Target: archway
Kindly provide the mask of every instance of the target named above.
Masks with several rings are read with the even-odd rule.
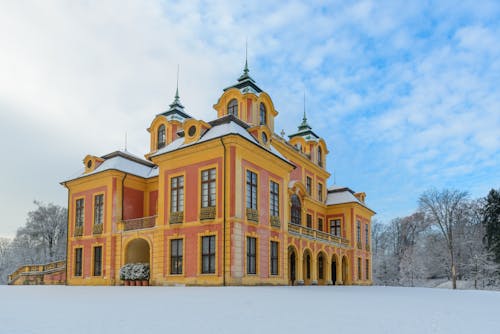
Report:
[[[319,252],[317,258],[317,273],[318,285],[326,285],[326,275],[327,273],[326,269],[327,265],[327,259],[324,253],[323,252]]]
[[[349,283],[349,274],[348,270],[349,270],[348,260],[346,256],[343,256],[342,261],[342,280],[344,285],[348,285]]]
[[[335,285],[337,281],[337,257],[335,254],[332,256],[331,269],[331,276],[332,284]]]
[[[288,269],[289,285],[294,285],[296,281],[296,276],[297,258],[295,249],[291,246],[288,248],[289,264]]]
[[[303,273],[304,285],[310,285],[312,281],[312,260],[311,251],[307,249],[306,249],[303,254]]]
[[[150,263],[150,247],[147,241],[143,239],[139,238],[133,240],[128,243],[126,248],[125,255],[125,264],[130,263]]]

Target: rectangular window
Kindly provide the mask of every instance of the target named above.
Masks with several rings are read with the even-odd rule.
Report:
[[[368,258],[367,260],[366,258],[366,269],[365,267],[366,271],[365,273],[366,279],[367,280],[371,279],[370,278],[369,262]]]
[[[362,262],[361,258],[358,258],[358,280],[362,280],[361,264],[361,260]]]
[[[74,275],[77,276],[82,276],[82,248],[76,248],[75,251],[75,262]]]
[[[101,276],[102,272],[102,246],[95,246],[93,249],[94,254],[93,273],[94,276]]]
[[[206,236],[202,238],[202,274],[214,274],[215,272],[215,236]]]
[[[307,226],[308,228],[312,228],[312,215],[308,214],[306,216],[306,220]]]
[[[102,225],[103,221],[103,210],[104,204],[103,202],[104,196],[103,194],[99,194],[94,197],[94,225]]]
[[[183,176],[179,176],[177,177],[173,177],[171,180],[171,206],[170,210],[172,213],[175,212],[183,212],[184,210],[184,178]]]
[[[211,207],[215,207],[216,199],[216,168],[205,170],[201,172],[201,208]]]
[[[273,216],[278,217],[279,215],[279,187],[278,183],[271,181],[270,184],[270,215]]]
[[[357,241],[359,245],[361,242],[361,225],[360,221],[357,221]]]
[[[84,222],[84,199],[80,199],[76,200],[75,220],[75,223],[76,227],[82,227]]]
[[[306,178],[306,190],[308,195],[311,196],[312,194],[312,180],[308,175]]]
[[[248,170],[247,169],[246,178],[246,207],[252,209],[257,210],[257,174]]]
[[[318,183],[318,201],[322,202],[323,200],[323,185],[320,183]]]
[[[256,238],[251,237],[247,237],[247,274],[256,274],[256,253],[257,255],[256,248]]]
[[[271,271],[271,275],[278,275],[279,271],[279,253],[278,242],[274,241],[270,241],[271,250],[270,255]]]
[[[340,219],[336,219],[334,220],[330,220],[330,233],[335,236],[340,237],[341,237],[341,221]]]
[[[171,241],[171,245],[170,249],[171,259],[170,273],[173,274],[182,274],[183,266],[183,240],[181,239],[174,239],[172,240]]]
[[[368,224],[365,224],[365,246],[369,246],[369,229]]]
[[[318,230],[323,231],[323,220],[322,218],[318,218]]]

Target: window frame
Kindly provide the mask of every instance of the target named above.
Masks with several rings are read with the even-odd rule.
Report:
[[[331,219],[329,220],[330,230],[330,234],[334,236],[341,237],[342,237],[342,220],[340,219]],[[338,230],[338,234],[337,232]],[[333,221],[333,224],[332,223]],[[333,229],[332,227],[333,226]]]
[[[291,199],[292,204],[291,206],[290,219],[291,223],[297,225],[301,225],[302,219],[302,204],[300,199],[298,195],[294,194],[292,194]],[[299,205],[297,207],[296,203],[297,204]]]
[[[246,172],[246,208],[256,210],[258,210],[258,174],[254,172],[251,170],[247,169]]]
[[[76,277],[83,277],[83,247],[76,247],[78,248],[74,248],[74,265],[73,276]]]
[[[267,125],[267,110],[265,104],[261,102],[259,108],[259,125]]]
[[[257,275],[257,246],[258,248],[257,238],[252,236],[247,236],[246,239],[246,274],[249,275]]]
[[[170,213],[184,212],[184,188],[185,184],[184,179],[184,175],[178,175],[170,177]],[[179,181],[183,181],[181,186]],[[174,185],[174,179],[176,183],[174,187]]]
[[[105,194],[101,193],[99,194],[95,194],[94,197],[94,225],[102,225],[104,222],[104,195]],[[100,198],[100,200],[98,203],[98,198]]]
[[[312,178],[310,176],[306,176],[306,191],[309,196],[312,196]]]
[[[201,189],[200,193],[201,193],[200,199],[201,203],[201,208],[216,207],[216,203],[217,195],[216,191],[217,185],[216,181],[217,179],[217,169],[215,167],[202,170],[200,174],[200,185]],[[204,180],[204,175],[206,172],[206,180]],[[206,202],[205,204],[204,197],[206,197]],[[207,185],[205,190],[204,185]],[[212,174],[213,171],[213,176]]]
[[[323,202],[323,185],[322,183],[318,183],[317,187],[318,197],[318,201]]]
[[[216,265],[217,267],[216,258],[217,248],[216,239],[216,235],[205,235],[201,237],[201,271],[200,269],[201,274],[206,274],[211,275],[215,274],[217,270]],[[205,271],[204,262],[205,259],[208,259],[208,269]],[[208,249],[209,250],[205,251],[205,240],[209,241],[208,242]]]
[[[312,230],[313,226],[312,221],[313,219],[312,214],[308,213],[306,215],[306,227],[311,228]]]
[[[83,198],[77,198],[75,202],[75,227],[82,227],[84,226],[85,212],[85,199]]]
[[[103,249],[102,245],[96,245],[92,247],[92,253],[93,257],[92,262],[92,270],[93,276],[102,276],[103,272],[102,260],[103,258],[103,252],[102,254]],[[99,249],[99,257],[97,257],[96,249]]]
[[[183,238],[174,238],[170,240],[169,244],[170,248],[170,265],[169,267],[170,275],[182,275],[184,267],[183,264],[184,241]],[[175,253],[174,250],[174,242],[175,244]],[[180,249],[180,255],[179,252],[179,247]],[[180,243],[180,248],[179,246]]]
[[[238,117],[238,100],[235,98],[234,98],[230,100],[227,105],[227,113],[228,115],[232,115],[236,117]]]
[[[279,241],[271,240],[270,243],[270,275],[275,276],[279,275]]]
[[[270,198],[269,202],[270,210],[270,216],[280,217],[279,216],[280,203],[279,198],[279,183],[276,182],[272,180],[270,180],[270,194],[269,192]]]
[[[157,149],[160,149],[166,146],[166,128],[164,124],[162,124],[158,127],[157,138]]]

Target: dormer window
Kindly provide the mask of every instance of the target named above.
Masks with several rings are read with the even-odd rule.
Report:
[[[322,155],[322,151],[321,147],[318,147],[317,156],[318,161],[318,165],[321,167],[323,167],[323,163],[322,159],[323,159]]]
[[[266,108],[264,104],[265,103],[260,103],[260,125],[266,125],[267,123],[267,115]]]
[[[164,147],[166,142],[166,136],[165,125],[162,124],[158,129],[157,148],[160,149]]]
[[[227,110],[228,108],[228,114],[233,116],[238,117],[238,102],[236,99],[232,99],[228,104]]]

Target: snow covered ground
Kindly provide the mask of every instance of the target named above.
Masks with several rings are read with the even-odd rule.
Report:
[[[184,287],[77,287],[55,286],[0,286],[0,334],[29,333],[105,333],[109,334],[144,333],[302,333],[360,333],[364,334],[383,333],[500,333],[500,292],[452,290],[419,288],[318,286],[314,287],[234,287],[218,288]]]

